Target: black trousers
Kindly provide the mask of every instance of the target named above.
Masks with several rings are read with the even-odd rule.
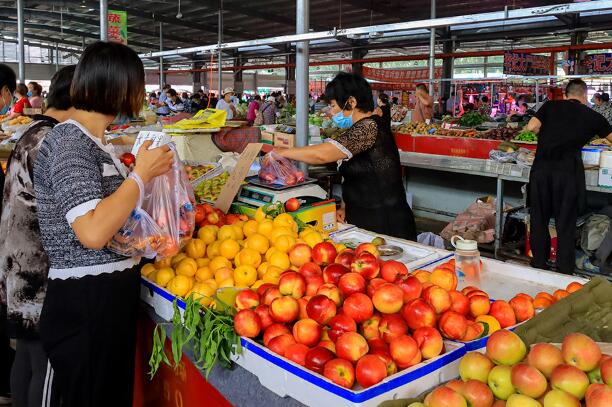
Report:
[[[40,327],[41,339],[48,355],[62,402],[62,407],[132,407],[133,397],[137,310],[139,294],[139,273],[135,267],[127,270],[67,280],[49,279],[46,297],[41,314]]]
[[[580,201],[585,194],[584,187],[584,171],[566,172],[543,168],[531,171],[529,191],[531,213],[531,233],[530,242],[533,255],[532,266],[539,268],[546,268],[550,253],[551,241],[549,230],[550,219],[554,218],[556,222],[557,240],[557,256],[556,263],[558,271],[570,274],[575,270],[576,222],[579,211]],[[582,176],[581,180],[577,177]]]
[[[59,406],[59,392],[53,390],[53,383],[50,366],[47,356],[39,339],[17,339],[15,360],[11,372],[11,386],[13,401],[13,407],[52,407]]]

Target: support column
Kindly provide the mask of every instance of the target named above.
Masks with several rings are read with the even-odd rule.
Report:
[[[288,65],[285,69],[285,93],[288,95],[296,95],[296,66],[295,68],[296,60],[296,54],[288,54],[285,59]]]
[[[580,74],[585,73],[584,67],[580,63],[584,55],[584,51],[570,50],[568,53],[568,59],[575,61],[573,69],[569,74]],[[579,45],[583,44],[587,37],[589,33],[581,32],[573,32],[571,35],[571,45]]]
[[[359,60],[365,58],[368,52],[366,49],[357,48],[353,48],[352,51],[351,59],[354,60]],[[363,62],[353,62],[352,65],[352,72],[358,74],[358,75],[362,75]]]
[[[194,93],[201,89],[202,85],[202,72],[194,70],[200,69],[202,68],[202,64],[197,62],[192,62],[192,68],[194,72],[192,72],[192,92]],[[195,60],[196,56],[194,53],[191,57]]]
[[[25,56],[24,33],[24,15],[23,11],[24,7],[24,0],[17,0],[17,14],[18,36],[18,79],[20,83],[25,83]]]
[[[432,97],[434,93],[433,84],[435,69],[435,48],[436,32],[435,28],[430,28],[430,39],[429,62],[429,93]],[[431,18],[432,20],[436,18],[436,0],[431,0]]]
[[[100,41],[108,41],[108,0],[100,0]]]
[[[452,86],[451,81],[443,81],[440,85],[440,97],[444,104],[442,107],[442,112],[447,113],[446,106],[446,101],[450,98],[451,90]],[[447,79],[451,79],[453,75],[453,58],[444,58],[443,61],[443,65],[442,67],[443,71],[442,78]],[[447,34],[446,39],[443,43],[443,54],[449,54],[455,51],[455,41],[450,38],[450,30]]]
[[[240,95],[244,92],[243,71],[243,70],[239,68],[243,65],[243,61],[242,56],[238,55],[235,59],[235,66],[239,69],[235,69],[233,74],[234,78],[234,84],[233,86],[235,91],[237,95],[240,94]]]
[[[299,148],[308,145],[308,122],[309,106],[308,102],[309,72],[309,41],[301,41],[296,43],[296,111],[297,115],[296,120],[296,143]],[[296,34],[303,34],[309,32],[309,0],[297,0],[296,9]],[[300,167],[307,173],[307,165],[300,162]]]
[[[60,62],[59,47],[58,43],[55,43],[55,62],[56,72],[60,69],[59,66]]]
[[[164,66],[163,60],[163,56],[160,56],[159,63],[159,82],[160,90],[162,89],[165,83]],[[163,51],[163,24],[161,21],[159,24],[159,47],[160,51]]]
[[[221,46],[223,39],[223,0],[219,0],[218,23],[218,42],[219,46],[218,53],[218,98],[221,99],[222,97],[223,86],[222,82],[223,80],[222,75],[223,77],[222,66],[222,53]]]
[[[253,73],[253,89],[256,95],[257,93],[258,95],[258,76],[257,71],[256,69]]]

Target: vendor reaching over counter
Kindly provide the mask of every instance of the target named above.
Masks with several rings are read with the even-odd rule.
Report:
[[[538,134],[538,142],[535,160],[531,170],[529,195],[531,210],[531,244],[533,255],[532,266],[539,268],[547,268],[550,251],[550,236],[548,226],[551,218],[555,218],[558,239],[557,256],[557,268],[560,272],[569,273],[574,272],[575,254],[575,232],[578,213],[584,211],[586,204],[586,191],[585,176],[581,153],[582,147],[597,135],[612,140],[612,128],[603,116],[587,107],[587,86],[584,81],[577,79],[570,81],[566,88],[566,100],[545,102],[525,128]]]
[[[412,240],[416,240],[416,228],[413,214],[407,202],[405,190],[401,176],[401,167],[398,150],[392,135],[382,121],[380,116],[372,114],[374,108],[371,87],[365,79],[355,74],[339,73],[326,87],[325,93],[326,99],[330,104],[334,122],[337,126],[348,130],[334,140],[328,138],[324,144],[297,148],[275,150],[282,156],[310,164],[321,164],[342,161],[339,169],[343,179],[343,207],[338,212],[339,221],[346,221],[359,227],[379,233]]]

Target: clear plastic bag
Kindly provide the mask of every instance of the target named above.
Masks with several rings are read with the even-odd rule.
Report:
[[[304,172],[298,169],[290,160],[279,155],[273,152],[270,152],[263,157],[261,164],[261,168],[259,172],[259,178],[265,182],[272,184],[285,185],[294,185],[305,181]]]
[[[159,249],[163,247],[165,243],[165,239],[162,230],[149,214],[139,207],[134,209],[125,223],[121,228],[113,237],[107,246],[109,250],[124,256],[131,257],[139,257],[154,258],[157,254]]]

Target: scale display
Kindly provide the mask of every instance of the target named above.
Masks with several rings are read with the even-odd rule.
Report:
[[[274,198],[273,195],[263,193],[258,191],[245,188],[242,188],[240,195],[240,197],[261,202],[265,204],[272,203]]]

